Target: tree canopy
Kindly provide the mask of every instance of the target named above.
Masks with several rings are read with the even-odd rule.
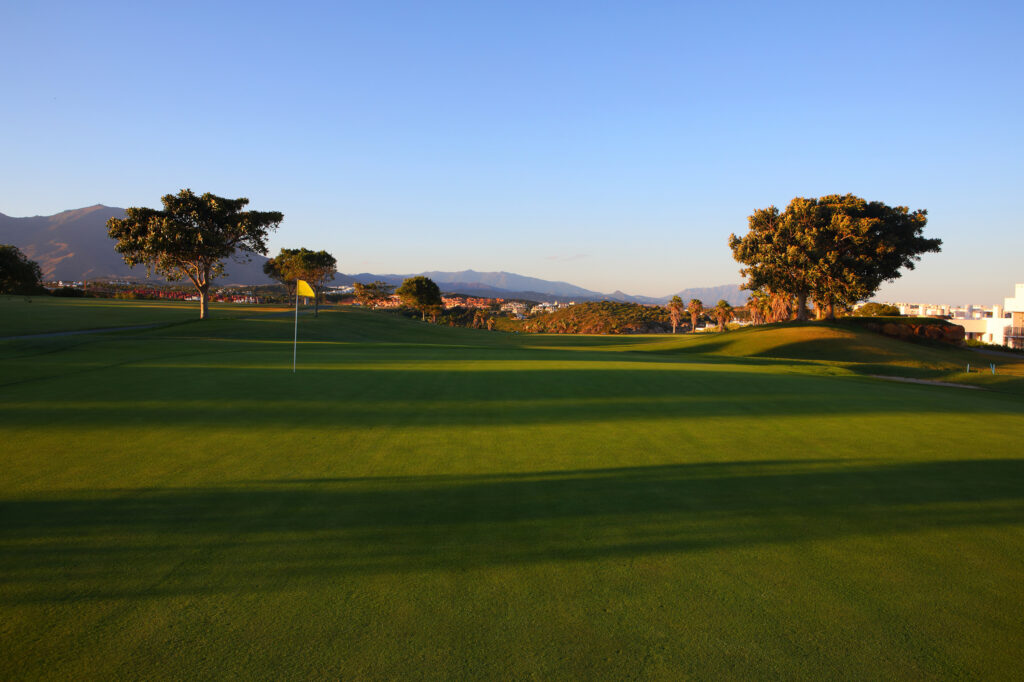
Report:
[[[295,295],[296,281],[300,279],[310,284],[316,295],[314,299],[314,314],[318,317],[318,306],[322,291],[328,281],[334,278],[337,267],[336,259],[326,251],[313,251],[305,248],[293,249],[282,248],[277,256],[266,261],[263,266],[264,273],[287,286],[290,297]]]
[[[730,234],[729,242],[734,258],[745,266],[740,272],[747,278],[744,288],[786,294],[796,297],[797,319],[806,319],[806,305],[809,298],[814,300],[825,316],[831,317],[837,306],[849,306],[874,294],[882,283],[898,278],[902,268],[912,269],[923,253],[940,251],[942,240],[925,238],[922,233],[927,220],[925,210],[909,211],[908,207],[893,207],[847,194],[810,198],[796,197],[782,213],[774,206],[757,210],[748,218],[749,232],[741,238]]]
[[[378,280],[371,283],[354,283],[354,291],[356,299],[364,306],[374,305],[377,301],[386,300],[393,294],[395,287],[381,280]]]
[[[544,313],[531,318],[523,323],[523,330],[530,332],[565,334],[620,334],[643,333],[664,333],[670,329],[669,311],[662,307],[612,301],[586,302],[562,308],[550,313]]]
[[[441,293],[437,284],[425,276],[417,276],[406,279],[396,292],[405,304],[420,311],[424,321],[428,312],[436,313],[436,307],[442,305]]]
[[[108,235],[117,241],[115,248],[129,266],[145,264],[150,275],[154,271],[173,281],[188,278],[196,288],[200,297],[200,320],[207,317],[210,284],[212,279],[224,273],[224,260],[240,251],[267,254],[266,240],[270,231],[277,229],[283,219],[281,212],[260,212],[242,210],[250,201],[246,198],[229,199],[208,193],[198,196],[187,188],[176,194],[162,196],[163,210],[140,207],[127,208],[125,219],[110,218],[107,223]]]
[[[854,316],[865,317],[870,317],[883,316],[887,317],[894,316],[901,316],[900,309],[893,305],[886,304],[875,302],[869,302],[859,308],[852,313]]]
[[[42,290],[41,280],[42,276],[40,267],[36,262],[28,258],[20,249],[13,245],[0,245],[0,294],[36,294]]]

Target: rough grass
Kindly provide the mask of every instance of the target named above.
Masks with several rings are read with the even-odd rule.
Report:
[[[0,678],[360,678],[863,678],[1014,677],[1019,667],[1024,580],[1024,466],[1019,447],[1024,401],[1015,393],[897,384],[858,376],[840,343],[860,348],[862,363],[895,366],[905,358],[882,337],[843,337],[826,327],[782,328],[695,337],[546,337],[444,328],[362,311],[331,311],[301,320],[300,372],[290,373],[292,321],[287,317],[242,317],[122,334],[0,342],[0,643]]]

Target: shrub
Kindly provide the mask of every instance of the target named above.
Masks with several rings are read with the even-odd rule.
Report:
[[[86,295],[85,291],[74,287],[64,286],[51,291],[51,295],[56,297],[79,298],[84,298]]]
[[[854,316],[863,317],[896,317],[900,316],[900,311],[896,306],[888,305],[875,302],[869,302],[852,313]]]

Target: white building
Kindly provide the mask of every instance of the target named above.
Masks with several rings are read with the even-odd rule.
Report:
[[[500,308],[501,311],[510,313],[517,316],[523,316],[527,314],[529,307],[526,303],[515,301],[510,301],[502,304]]]
[[[970,313],[963,318],[954,317],[955,323],[965,327],[966,338],[997,345],[1004,345],[1014,348],[1024,348],[1024,283],[1016,283],[1015,288],[1015,296],[1005,298],[1003,306],[993,306],[990,313],[984,308],[978,316],[975,306],[967,306]]]

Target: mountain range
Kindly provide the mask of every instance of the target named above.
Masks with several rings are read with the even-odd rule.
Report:
[[[110,218],[124,218],[124,209],[98,205],[62,212],[55,215],[17,218],[0,214],[0,243],[14,245],[40,265],[45,280],[113,279],[144,280],[146,275],[144,267],[129,268],[114,250],[112,240],[107,236],[106,221]],[[551,281],[504,272],[481,272],[466,270],[455,272],[433,271],[409,274],[338,273],[333,282],[337,284],[366,283],[379,280],[396,285],[414,274],[427,276],[439,284],[444,291],[476,296],[568,301],[607,300],[662,305],[668,301],[672,294],[662,297],[633,296],[620,291],[609,294],[589,290],[566,282]],[[225,276],[218,279],[218,284],[268,284],[272,281],[262,272],[265,256],[249,253],[227,263]],[[709,305],[723,298],[734,305],[744,304],[746,296],[737,283],[718,286],[691,288],[676,292],[685,302],[697,297]]]

